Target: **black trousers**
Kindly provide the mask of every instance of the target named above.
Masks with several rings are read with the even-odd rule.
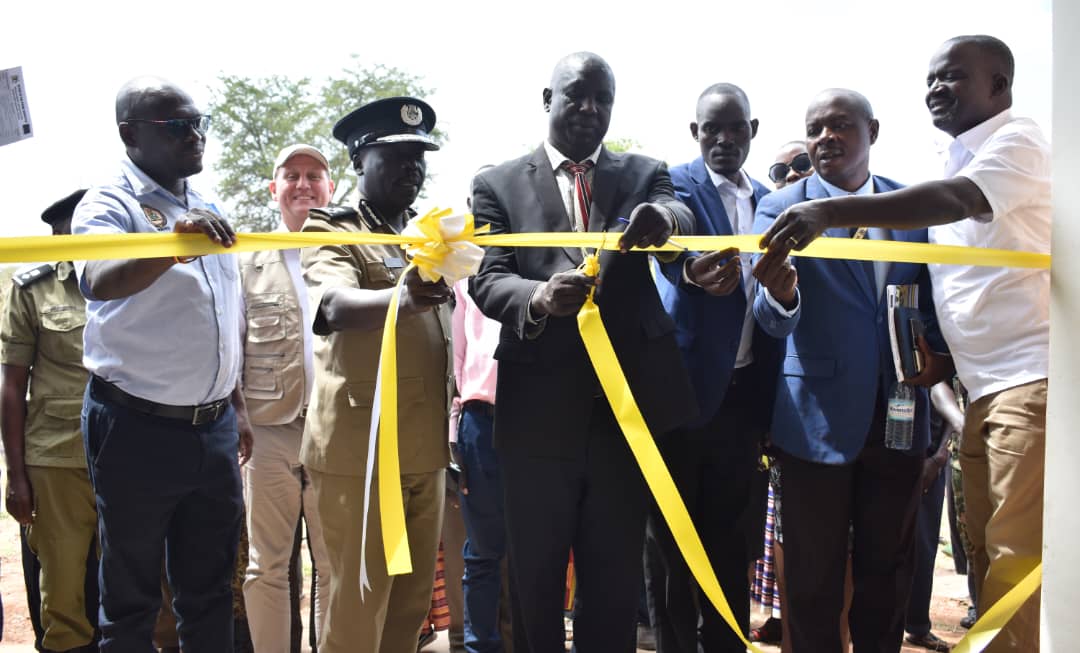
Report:
[[[700,428],[679,430],[663,436],[658,445],[697,530],[728,602],[743,633],[748,633],[750,612],[749,601],[748,562],[761,551],[751,551],[749,542],[761,539],[751,537],[749,531],[760,523],[757,513],[765,514],[765,501],[753,488],[760,442],[762,437],[761,416],[754,413],[753,385],[736,383],[730,386],[724,401],[712,420]],[[701,618],[700,645],[704,653],[744,653],[745,647],[697,586],[655,502],[651,502],[645,549],[646,586],[659,653],[697,653],[699,649],[699,613]]]
[[[572,459],[535,456],[512,450],[498,451],[504,489],[513,613],[514,650],[518,653],[548,653],[565,651],[563,615],[566,569],[572,547],[577,577],[574,632],[574,646],[579,653],[633,653],[636,647],[636,615],[640,592],[646,507],[644,480],[604,398],[596,400],[584,455]]]
[[[884,406],[878,406],[863,450],[851,464],[831,465],[810,462],[782,453],[785,578],[788,606],[783,618],[789,623],[793,653],[839,653],[841,649],[839,622],[842,609],[845,567],[849,549],[849,531],[854,535],[852,548],[854,592],[849,622],[855,653],[899,653],[913,565],[913,553],[923,456],[887,449],[884,445]]]

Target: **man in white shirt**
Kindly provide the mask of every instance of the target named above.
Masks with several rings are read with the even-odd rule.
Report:
[[[1049,333],[1049,271],[934,264],[931,268],[936,309],[959,375],[970,395],[961,448],[968,526],[974,548],[973,561],[980,615],[1026,574],[1040,558],[1042,540],[1043,474]],[[935,126],[954,137],[943,180],[915,185],[888,195],[840,198],[796,206],[780,217],[761,239],[771,256],[786,256],[791,249],[801,249],[826,228],[869,225],[897,228],[931,227],[930,240],[937,243],[1041,252],[1051,251],[1050,148],[1038,126],[1028,119],[1015,117],[1010,111],[1014,61],[1007,45],[992,36],[959,36],[945,42],[930,61],[926,102]],[[985,651],[1038,651],[1038,595],[1023,606]]]

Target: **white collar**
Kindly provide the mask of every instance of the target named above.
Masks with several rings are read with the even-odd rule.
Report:
[[[553,171],[557,171],[564,161],[571,159],[562,153],[545,138],[544,146],[548,159]],[[597,163],[600,152],[603,146],[601,145],[596,148],[592,154],[584,159],[592,162],[594,165]]]
[[[853,192],[842,189],[828,182],[818,174],[818,179],[830,197],[844,196],[849,195],[868,195],[873,194],[873,176],[871,173],[862,186]]]
[[[1003,125],[1013,120],[1011,109],[1006,109],[957,136],[950,148],[950,153],[956,152],[957,143],[967,151],[974,153]]]
[[[187,179],[183,180],[184,193],[183,197],[176,197],[172,192],[165,189],[148,175],[126,155],[121,161],[122,171],[136,195],[148,195],[160,190],[167,195],[185,203],[187,202],[187,193],[192,192]]]
[[[715,172],[706,164],[705,168],[712,182],[721,194],[733,195],[738,199],[746,199],[753,195],[753,187],[747,174],[741,168],[738,172],[738,183],[732,181],[728,178]]]

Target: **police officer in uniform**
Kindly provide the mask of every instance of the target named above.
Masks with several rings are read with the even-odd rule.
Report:
[[[311,476],[329,559],[329,605],[319,645],[320,653],[367,652],[398,653],[416,650],[418,635],[430,604],[444,503],[444,471],[449,459],[446,438],[451,356],[449,349],[450,313],[445,304],[452,293],[444,283],[426,283],[413,270],[405,278],[398,317],[398,367],[400,480],[413,573],[394,577],[387,576],[378,509],[378,479],[373,479],[366,552],[360,551],[369,428],[383,326],[392,289],[407,265],[402,248],[386,245],[327,245],[303,250],[303,263],[313,315],[315,379],[301,450],[301,461]],[[397,233],[414,213],[411,209],[426,176],[425,152],[439,149],[431,134],[435,113],[425,102],[407,96],[374,101],[348,114],[334,126],[333,136],[347,145],[358,178],[359,207],[311,210],[304,232]],[[362,553],[366,559],[371,588],[361,600],[360,571]]]
[[[3,374],[0,383],[1,426],[8,470],[6,509],[22,526],[24,572],[37,649],[48,651],[96,651],[95,637],[98,601],[95,503],[82,441],[79,419],[87,377],[82,361],[85,306],[71,261],[31,266],[16,273],[7,294],[0,337],[0,358]],[[70,234],[72,211],[86,191],[80,189],[49,207],[41,216],[56,234]]]

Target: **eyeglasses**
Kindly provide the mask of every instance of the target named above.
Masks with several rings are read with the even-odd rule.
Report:
[[[146,123],[164,126],[167,132],[172,136],[178,139],[184,138],[188,135],[189,131],[193,129],[201,135],[204,135],[207,131],[210,123],[211,115],[200,115],[189,118],[176,118],[164,120],[159,120],[128,118],[123,122],[130,123]]]
[[[789,164],[779,162],[772,165],[769,170],[769,178],[774,182],[779,182],[785,179],[792,169],[801,176],[812,169],[812,163],[809,154],[804,152],[797,155],[793,158]]]

